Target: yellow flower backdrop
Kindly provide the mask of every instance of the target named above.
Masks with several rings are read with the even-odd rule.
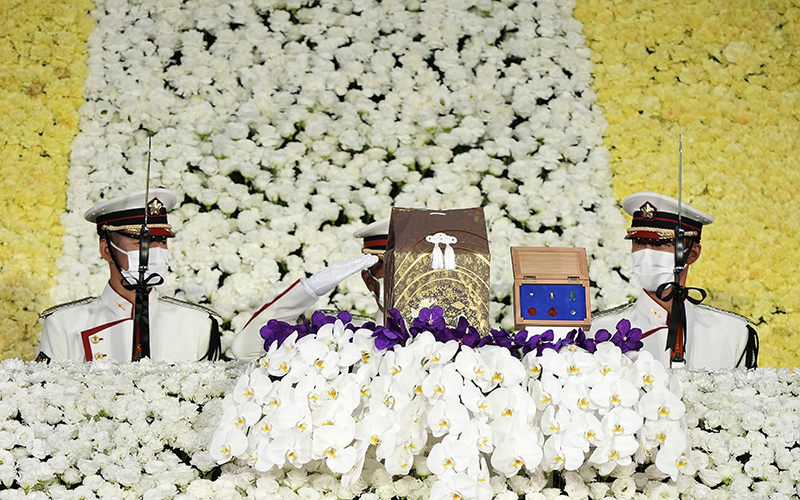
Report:
[[[89,14],[93,4],[85,0],[32,2],[24,0],[0,0],[0,211],[3,215],[0,219],[0,358],[20,357],[26,359],[32,358],[40,329],[38,313],[50,305],[49,292],[57,272],[56,261],[61,255],[63,228],[59,220],[66,207],[66,183],[70,146],[78,130],[78,109],[82,103],[83,83],[86,77],[86,40],[93,27]]]
[[[575,13],[584,24],[588,43],[595,55],[595,87],[609,125],[605,141],[613,156],[614,186],[618,199],[642,188],[676,194],[677,138],[681,133],[684,141],[684,198],[718,219],[705,234],[703,255],[690,280],[710,291],[709,304],[738,311],[761,322],[762,366],[799,366],[800,361],[798,253],[794,231],[799,222],[800,202],[793,196],[800,186],[800,166],[794,153],[798,142],[800,11],[789,2],[640,1],[578,0]],[[50,304],[48,293],[61,251],[60,215],[64,210],[69,148],[78,126],[78,113],[86,71],[86,40],[93,26],[89,14],[92,2],[81,0],[31,2],[0,0],[0,206],[4,215],[0,222],[0,358],[31,357],[40,329],[36,314]]]
[[[617,199],[643,189],[677,196],[678,136],[683,135],[684,200],[716,217],[716,222],[704,232],[703,255],[690,276],[690,282],[704,287],[710,293],[706,303],[741,313],[758,321],[761,340],[760,366],[774,367],[800,366],[800,254],[796,232],[800,222],[800,164],[797,152],[800,145],[800,86],[800,5],[789,1],[743,1],[723,2],[704,0],[580,0],[575,10],[594,55],[594,85],[609,126],[604,140],[612,155],[613,185]]]

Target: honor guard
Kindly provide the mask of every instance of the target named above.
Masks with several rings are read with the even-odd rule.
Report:
[[[139,234],[147,213],[147,226],[150,231],[147,283],[160,283],[168,270],[168,239],[174,236],[166,214],[178,203],[176,194],[162,187],[149,190],[146,206],[144,190],[101,202],[84,213],[86,220],[97,225],[100,255],[109,265],[110,279],[99,297],[91,297],[51,308],[40,314],[44,321],[38,360],[65,359],[90,361],[100,359],[131,361],[133,353],[133,318],[136,293],[129,284],[135,281],[139,275]],[[166,297],[159,297],[155,287],[150,287],[148,295],[149,309],[149,358],[159,361],[188,361],[218,359],[221,353],[218,314],[207,308]]]
[[[293,321],[313,306],[319,298],[333,290],[338,284],[359,271],[368,289],[375,295],[379,310],[376,320],[379,324],[383,323],[381,292],[383,274],[382,257],[387,243],[389,219],[381,219],[355,232],[353,236],[363,241],[362,255],[331,265],[307,278],[298,279],[273,299],[260,308],[250,319],[234,339],[231,346],[231,352],[235,357],[245,360],[254,360],[265,354],[264,341],[260,334],[260,329],[273,319],[286,322]]]
[[[633,275],[642,289],[635,302],[593,315],[591,329],[592,335],[602,328],[615,333],[617,322],[627,318],[632,326],[642,329],[643,349],[648,351],[666,366],[670,366],[671,354],[668,345],[668,327],[672,300],[664,292],[670,289],[663,284],[674,282],[675,244],[675,230],[678,223],[679,202],[671,197],[651,192],[639,192],[624,198],[623,209],[634,218],[625,238],[632,241]],[[685,345],[680,346],[686,367],[710,368],[757,367],[758,338],[752,321],[737,314],[700,304],[705,295],[705,291],[685,287],[689,267],[699,259],[701,252],[700,240],[703,227],[715,221],[710,215],[682,202],[680,210],[686,256],[686,266],[680,277],[680,284],[687,292],[685,303]]]

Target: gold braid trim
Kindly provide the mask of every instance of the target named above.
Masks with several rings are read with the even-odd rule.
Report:
[[[112,231],[124,231],[129,232],[134,234],[138,234],[141,230],[141,224],[137,225],[129,225],[119,226],[105,225],[101,226],[101,230]],[[172,226],[169,224],[148,224],[149,228],[163,229],[172,230]]]
[[[627,234],[630,235],[637,232],[643,231],[650,232],[654,232],[658,234],[663,238],[674,238],[675,234],[674,230],[670,229],[647,227],[632,227],[627,229]],[[698,235],[698,231],[685,231],[684,235],[687,237],[693,237]]]
[[[361,252],[363,253],[361,254],[370,254],[375,255],[381,257],[383,257],[385,250],[383,249],[374,249],[362,248]]]

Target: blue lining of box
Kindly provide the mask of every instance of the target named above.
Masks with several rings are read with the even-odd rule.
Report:
[[[586,319],[586,292],[584,287],[580,285],[552,284],[522,284],[519,289],[520,297],[520,314],[523,320],[560,321],[582,321]],[[555,315],[550,314],[551,309],[555,311]]]

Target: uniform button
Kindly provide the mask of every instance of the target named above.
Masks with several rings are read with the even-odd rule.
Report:
[[[659,318],[663,317],[662,316],[662,314],[658,311],[653,308],[652,307],[650,311]]]

